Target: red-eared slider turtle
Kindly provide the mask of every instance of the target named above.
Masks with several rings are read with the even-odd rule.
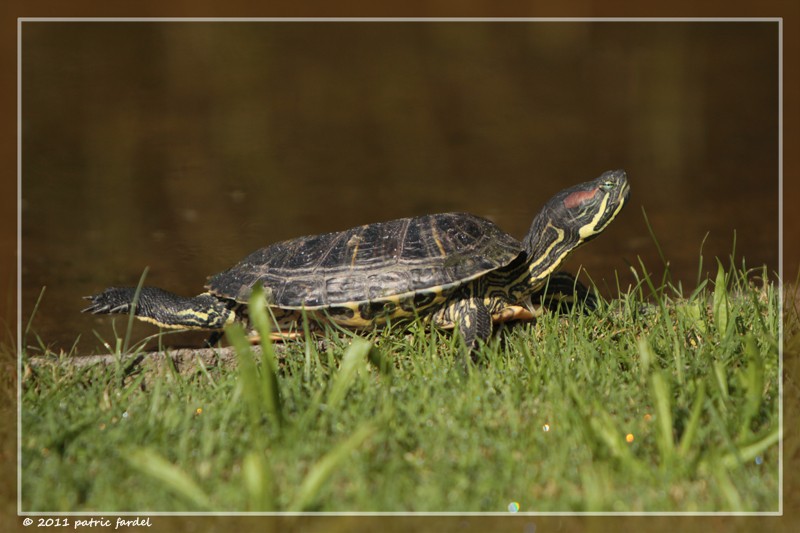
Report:
[[[253,287],[260,283],[279,327],[298,319],[303,311],[313,320],[334,322],[345,327],[369,327],[393,318],[419,316],[441,328],[457,327],[467,346],[474,350],[477,340],[486,340],[491,334],[493,321],[517,314],[550,287],[571,290],[571,279],[555,271],[573,250],[602,232],[621,210],[630,194],[625,171],[609,171],[594,180],[565,189],[550,199],[532,222],[529,232],[520,243],[487,219],[464,213],[436,214],[370,224],[343,231],[283,241],[258,250],[228,270],[210,277],[204,293],[188,299],[154,287],[142,287],[135,311],[136,317],[163,327],[216,330],[212,338],[215,343],[222,327],[236,320],[246,320],[246,303]],[[111,288],[88,298],[92,304],[84,310],[96,314],[130,312],[135,288]]]

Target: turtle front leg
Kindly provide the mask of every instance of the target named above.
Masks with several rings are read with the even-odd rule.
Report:
[[[459,332],[473,361],[477,362],[478,350],[480,343],[487,341],[491,335],[492,331],[492,316],[482,299],[476,298],[469,298],[454,302],[452,309],[452,319],[454,323],[458,325]]]
[[[559,271],[550,276],[543,287],[531,295],[531,303],[535,306],[541,306],[553,312],[566,313],[579,303],[583,303],[585,310],[590,311],[596,309],[598,304],[596,297],[584,284],[577,280],[575,276],[565,271]]]

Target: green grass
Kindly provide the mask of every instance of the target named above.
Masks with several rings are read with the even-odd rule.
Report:
[[[76,367],[65,360],[33,366],[24,356],[22,411],[22,507],[24,511],[175,511],[399,511],[420,512],[461,511],[506,512],[513,501],[521,512],[677,511],[778,512],[779,499],[778,336],[780,317],[777,289],[753,273],[720,267],[718,276],[690,295],[641,273],[641,284],[602,304],[594,314],[551,315],[503,331],[485,347],[480,364],[464,366],[458,342],[449,334],[420,327],[379,331],[360,338],[332,333],[326,350],[313,341],[288,343],[283,349],[250,349],[237,328],[227,334],[237,351],[238,365],[199,365],[189,376],[163,364],[127,374],[123,364]],[[256,315],[257,325],[263,329],[265,317]]]

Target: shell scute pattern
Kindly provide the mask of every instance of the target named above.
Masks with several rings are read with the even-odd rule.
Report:
[[[523,245],[488,220],[464,213],[450,213],[401,219],[362,226],[345,231],[305,237],[277,243],[255,252],[230,269],[210,278],[207,287],[214,294],[244,302],[256,284],[262,283],[271,305],[290,309],[295,308],[318,309],[335,306],[343,307],[340,314],[355,313],[349,304],[355,304],[364,318],[397,313],[410,314],[413,308],[427,307],[442,299],[442,292],[510,263],[520,254]]]

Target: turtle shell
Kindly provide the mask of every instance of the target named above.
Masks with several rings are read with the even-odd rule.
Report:
[[[303,237],[276,243],[256,251],[228,270],[210,277],[206,288],[215,295],[245,303],[254,286],[260,282],[264,288],[269,304],[280,308],[313,310],[360,303],[388,301],[430,291],[443,292],[511,263],[523,250],[522,244],[487,219],[464,213],[449,213],[406,218],[361,226],[344,231]]]

